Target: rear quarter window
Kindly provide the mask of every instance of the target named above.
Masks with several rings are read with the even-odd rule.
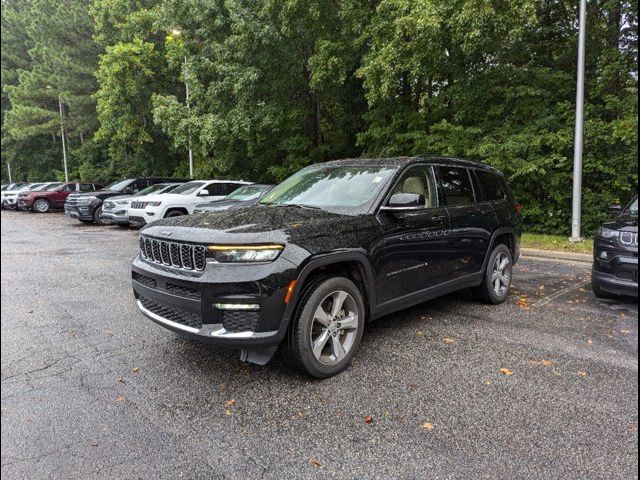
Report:
[[[486,200],[489,201],[499,201],[506,198],[506,193],[500,178],[498,174],[492,172],[480,171],[475,171]]]

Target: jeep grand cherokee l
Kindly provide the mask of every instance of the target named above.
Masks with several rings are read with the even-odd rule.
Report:
[[[201,214],[160,220],[144,228],[139,235],[139,254],[132,263],[132,284],[138,307],[151,320],[172,331],[206,342],[241,350],[241,359],[262,365],[269,361],[279,346],[288,364],[321,379],[335,374],[346,367],[358,348],[366,322],[459,289],[471,288],[477,298],[493,305],[504,301],[509,293],[513,264],[518,260],[521,229],[520,207],[501,174],[491,167],[465,160],[434,157],[374,159],[347,159],[306,167],[274,188],[259,203],[239,210]]]
[[[594,246],[594,258],[592,270],[592,288],[596,297],[608,297],[614,295],[634,296],[638,298],[638,198],[636,197],[623,209],[618,205],[610,208],[611,213],[617,214],[614,219],[604,223],[599,229],[595,237]]]
[[[103,187],[99,184],[90,182],[61,182],[58,185],[46,190],[30,191],[20,193],[18,197],[18,208],[24,210],[32,210],[38,213],[46,213],[51,209],[55,209],[64,208],[67,197],[74,192],[88,192],[98,190]]]

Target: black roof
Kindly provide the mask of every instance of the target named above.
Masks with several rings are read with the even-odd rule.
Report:
[[[323,163],[323,165],[335,165],[354,166],[358,165],[375,166],[398,166],[402,167],[416,163],[435,163],[445,165],[471,167],[489,170],[495,170],[494,168],[486,164],[471,160],[454,157],[447,157],[435,155],[426,155],[422,156],[409,156],[393,157],[371,158],[350,158],[331,161]]]

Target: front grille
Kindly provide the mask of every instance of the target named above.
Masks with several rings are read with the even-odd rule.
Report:
[[[190,270],[203,271],[206,264],[206,250],[204,246],[180,242],[173,242],[152,238],[140,236],[139,243],[141,256],[145,259],[152,262],[168,266]]]
[[[194,328],[198,329],[202,328],[202,319],[200,314],[192,312],[181,310],[175,308],[160,304],[154,301],[141,296],[139,296],[138,299],[144,308],[161,317],[170,321]]]
[[[224,329],[230,332],[255,331],[259,318],[259,312],[243,311],[223,311],[222,318]]]
[[[621,232],[620,237],[620,242],[622,245],[629,246],[633,246],[638,247],[638,233],[628,232]]]
[[[629,281],[638,282],[638,271],[637,267],[628,266],[624,265],[617,269],[615,276],[620,279]]]
[[[146,202],[135,201],[130,204],[130,208],[135,209],[142,209],[146,208],[147,202]]]

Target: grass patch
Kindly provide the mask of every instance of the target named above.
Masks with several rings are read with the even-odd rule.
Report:
[[[591,254],[593,250],[593,239],[586,239],[582,242],[577,243],[573,243],[568,240],[568,237],[555,235],[551,235],[531,233],[523,233],[521,241],[521,247],[543,250],[548,250],[568,252]]]

